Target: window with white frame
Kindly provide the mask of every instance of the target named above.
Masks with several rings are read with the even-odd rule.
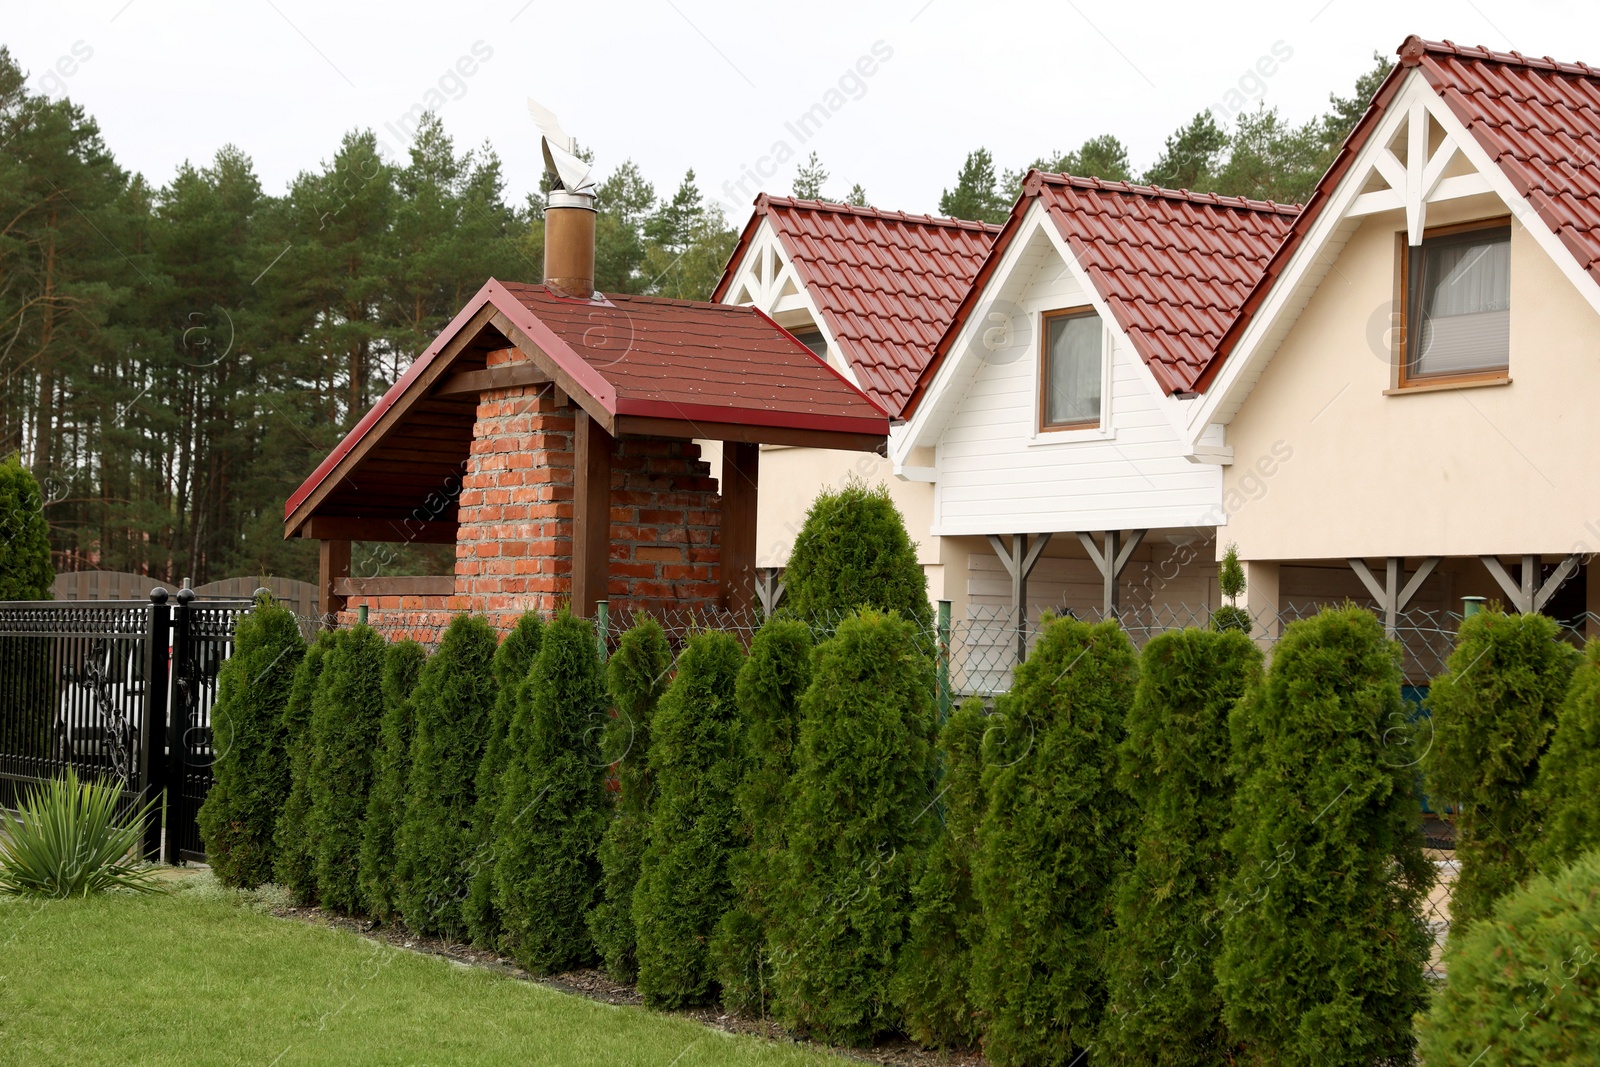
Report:
[[[1045,312],[1041,332],[1039,429],[1046,431],[1097,428],[1101,422],[1104,368],[1104,334],[1100,318],[1091,306]]]

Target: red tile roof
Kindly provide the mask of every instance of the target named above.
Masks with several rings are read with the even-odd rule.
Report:
[[[840,345],[864,390],[893,415],[898,415],[1002,227],[988,224],[761,194],[713,298],[726,300],[735,271],[763,218],[769,220],[835,341]]]
[[[1213,378],[1379,122],[1406,76],[1416,68],[1585,270],[1600,282],[1600,69],[1579,63],[1568,63],[1409,36],[1398,49],[1399,62],[1381,86],[1302,213],[1219,345],[1217,355],[1200,384],[1202,388]]]
[[[1098,293],[1164,390],[1170,394],[1193,390],[1215,347],[1299,212],[1298,206],[1033,171],[1026,178],[1022,195],[967,296],[963,300],[903,415],[908,416],[929,383],[964,321],[983,298],[983,290],[1036,198],[1047,208],[1052,224],[1074,253]]]

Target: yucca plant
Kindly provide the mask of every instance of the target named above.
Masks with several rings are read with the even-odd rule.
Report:
[[[40,785],[20,806],[20,818],[3,813],[4,833],[0,833],[0,894],[63,899],[87,896],[114,888],[153,893],[161,889],[152,869],[140,865],[136,859],[144,820],[155,816],[153,801],[129,819],[119,823],[116,812],[120,791],[115,785],[93,781],[81,782],[70,768],[65,776]]]

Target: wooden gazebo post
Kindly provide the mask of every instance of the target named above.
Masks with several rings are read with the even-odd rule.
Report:
[[[575,480],[572,561],[572,611],[583,618],[595,618],[596,604],[607,599],[609,582],[610,506],[613,437],[585,411],[578,407],[575,412],[574,456]]]
[[[725,609],[741,614],[753,614],[757,603],[756,544],[760,445],[756,443],[724,441],[721,488],[721,539],[719,565],[720,594]]]

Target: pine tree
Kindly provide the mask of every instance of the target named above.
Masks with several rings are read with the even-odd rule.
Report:
[[[283,714],[283,731],[289,755],[290,791],[274,833],[274,876],[299,904],[310,904],[316,900],[317,886],[309,824],[313,751],[311,727],[315,697],[323,683],[323,675],[329,657],[346,638],[348,630],[323,630],[307,651],[293,677],[290,695]]]
[[[1577,860],[1581,854],[1600,848],[1600,641],[1589,642],[1582,662],[1575,670],[1560,710],[1548,750],[1541,759],[1529,805],[1542,816],[1542,831],[1530,849],[1534,867],[1547,875]]]
[[[1203,190],[1210,184],[1228,145],[1228,136],[1217,124],[1214,116],[1208,108],[1194,116],[1187,125],[1167,137],[1161,157],[1145,172],[1142,180],[1147,184],[1172,189]]]
[[[511,725],[516,705],[542,643],[544,623],[535,611],[525,612],[495,650],[492,662],[495,696],[484,745],[484,753],[476,772],[471,832],[470,881],[467,898],[463,905],[463,917],[473,944],[488,948],[497,944],[500,932],[499,916],[493,904],[494,824],[501,800],[501,782],[512,759]]]
[[[333,911],[356,915],[361,907],[358,873],[364,820],[373,779],[373,753],[377,746],[383,713],[384,638],[369,626],[357,625],[329,651],[312,703],[309,808],[305,819],[319,904]]]
[[[381,922],[392,922],[398,915],[395,880],[397,830],[403,820],[410,763],[410,751],[414,730],[414,690],[427,655],[422,646],[411,639],[390,643],[385,652],[382,686],[384,708],[374,769],[375,779],[368,803],[359,864],[359,885],[365,913]]]
[[[817,648],[811,684],[803,695],[796,770],[784,823],[769,947],[776,1014],[788,1025],[828,1041],[861,1044],[899,1025],[891,988],[910,923],[912,865],[936,833],[937,819],[930,814],[936,765],[933,749],[935,684],[931,657],[914,623],[865,608],[841,622],[833,636]]]
[[[595,635],[591,624],[564,612],[546,628],[538,655],[517,704],[511,732],[512,757],[502,784],[502,803],[496,823],[494,902],[502,920],[502,948],[523,966],[539,973],[552,973],[587,964],[596,956],[584,919],[597,894],[599,871],[597,852],[608,814],[603,765],[593,729],[605,714],[607,702]]]
[[[294,677],[306,650],[296,617],[269,596],[261,596],[236,627],[233,653],[218,671],[216,700],[211,715],[214,749],[218,754],[213,766],[214,781],[197,815],[208,862],[219,881],[230,887],[253,888],[272,879],[274,860],[273,836],[289,792],[290,777],[283,717]]]
[[[0,461],[0,600],[49,600],[55,575],[51,560],[48,524],[43,514],[43,496],[37,480],[20,462],[20,457],[14,454]]]
[[[738,841],[733,792],[743,777],[741,724],[735,692],[743,655],[737,640],[726,632],[706,631],[693,635],[679,658],[675,675],[652,723],[649,761],[657,792],[650,809],[648,831],[633,900],[633,918],[637,933],[638,988],[647,1006],[672,1009],[706,1002],[716,994],[708,945],[719,920],[734,902],[727,862]]]
[[[797,166],[796,175],[792,187],[792,195],[797,199],[818,200],[823,199],[823,188],[829,177],[829,173],[821,163],[816,152],[812,151],[807,159]]]
[[[725,1009],[756,1016],[766,1012],[771,977],[766,945],[774,904],[777,858],[783,850],[788,789],[794,773],[800,720],[799,703],[811,680],[813,641],[810,627],[798,621],[776,616],[767,620],[752,640],[749,654],[739,672],[736,694],[741,716],[745,766],[744,776],[734,793],[742,846],[728,861],[734,901],[720,921],[710,948]]]
[[[1205,1067],[1235,1063],[1237,1051],[1222,1022],[1213,964],[1220,941],[1223,888],[1232,869],[1224,838],[1232,823],[1234,790],[1229,729],[1231,711],[1250,688],[1260,683],[1263,654],[1238,630],[1217,632],[1191,628],[1155,636],[1142,653],[1138,687],[1118,761],[1118,783],[1138,807],[1133,832],[1134,862],[1118,880],[1115,893],[1115,929],[1109,948],[1109,1007],[1095,1054],[1111,1063]]]
[[[840,491],[819,493],[794,544],[785,572],[786,591],[784,613],[824,627],[856,607],[869,606],[882,611],[896,611],[925,631],[932,623],[925,576],[901,516],[884,486],[870,487],[854,479]]]
[[[958,175],[955,188],[943,190],[939,204],[939,214],[960,219],[997,223],[1006,220],[1011,205],[1003,200],[998,190],[993,158],[987,149],[980,148],[969,153]]]
[[[971,995],[987,1017],[985,1052],[994,1064],[1067,1064],[1093,1043],[1105,1001],[1105,970],[1114,882],[1122,867],[1133,813],[1129,798],[1115,786],[1116,756],[1137,682],[1137,654],[1128,638],[1113,619],[1094,625],[1065,618],[1047,620],[1032,653],[1017,670],[1013,688],[996,701],[995,724],[984,742],[986,811],[979,829],[972,876],[985,921],[984,940],[976,954]]]
[[[616,805],[598,851],[602,875],[600,899],[587,916],[587,924],[608,973],[615,981],[634,982],[638,975],[633,902],[655,789],[649,758],[655,709],[666,689],[673,663],[671,649],[659,623],[642,615],[622,637],[607,665],[608,687],[616,710],[606,724],[602,742],[603,761],[615,770],[617,784]]]
[[[854,183],[847,195],[845,202],[849,205],[859,207],[871,207],[868,196],[862,184]]]
[[[1394,758],[1405,720],[1401,692],[1400,651],[1371,612],[1352,605],[1288,625],[1276,647],[1266,682],[1239,704],[1229,721],[1236,787],[1232,828],[1226,838],[1234,869],[1222,900],[1222,940],[1215,969],[1227,1029],[1260,1062],[1296,1067],[1410,1063],[1415,1042],[1412,1019],[1426,1003],[1423,969],[1433,940],[1421,911],[1435,872],[1421,852],[1420,807],[1407,761]]]

